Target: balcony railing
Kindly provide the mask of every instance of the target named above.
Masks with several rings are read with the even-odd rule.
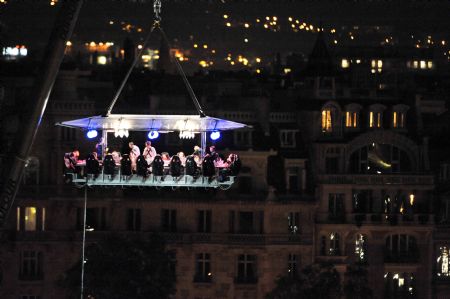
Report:
[[[318,213],[316,216],[316,223],[343,224],[354,224],[358,226],[363,225],[368,225],[372,224],[381,225],[433,225],[435,222],[435,216],[432,214],[395,214],[373,213],[349,213],[342,215],[338,217],[334,214],[326,213]]]
[[[210,275],[206,275],[196,274],[194,277],[193,281],[196,283],[211,283],[212,281],[212,276]]]
[[[417,263],[419,260],[419,253],[417,249],[416,250],[404,251],[393,251],[385,250],[385,263]]]
[[[418,175],[410,174],[399,174],[381,175],[347,174],[334,174],[332,175],[319,175],[318,178],[320,183],[325,184],[347,184],[370,185],[434,185],[434,179],[432,175],[416,174]]]
[[[234,282],[237,284],[256,284],[258,282],[258,278],[255,276],[243,277],[245,276],[237,276],[239,277],[235,277]]]
[[[300,245],[312,245],[312,234],[241,234],[209,233],[197,233],[165,232],[159,232],[165,239],[169,243],[185,243],[190,244],[194,243],[227,244],[254,245],[287,245],[291,244]],[[43,242],[54,241],[69,242],[82,240],[82,232],[73,230],[65,231],[37,231],[33,232],[11,231],[10,232],[4,231],[0,237],[4,239],[8,239],[12,241],[30,241]],[[96,241],[102,239],[113,231],[89,231],[86,236],[88,241]],[[140,236],[144,237],[155,232],[131,232],[115,231],[114,233],[126,236]]]

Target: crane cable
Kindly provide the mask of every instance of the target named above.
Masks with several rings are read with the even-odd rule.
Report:
[[[119,87],[114,96],[113,99],[108,108],[105,116],[109,116],[121,93],[133,70],[140,58],[151,36],[155,29],[159,29],[164,41],[170,49],[170,44],[166,34],[160,25],[161,21],[161,0],[154,0],[153,6],[154,14],[154,21],[150,30],[144,41],[144,43],[138,53],[135,57]],[[186,75],[177,58],[171,55],[171,60],[175,65],[178,73],[182,78],[186,88],[191,98],[198,113],[202,118],[206,116],[194,92],[192,87],[189,82]]]

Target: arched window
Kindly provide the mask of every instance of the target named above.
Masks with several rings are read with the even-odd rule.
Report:
[[[322,110],[322,132],[327,133],[331,133],[333,130],[333,126],[332,124],[334,116],[333,110],[329,108],[325,108],[327,109]]]
[[[449,253],[449,248],[446,246],[441,246],[438,253],[439,255],[436,260],[437,264],[437,276],[439,277],[446,278],[450,278],[450,269],[449,271],[450,266]]]
[[[338,108],[332,104],[328,104],[322,109],[321,114],[321,129],[323,133],[332,133],[336,131],[337,131],[337,127],[339,123],[339,121]]]
[[[350,157],[350,171],[354,173],[377,174],[390,173],[407,172],[411,171],[411,163],[408,154],[404,151],[395,146],[389,144],[373,143],[356,150]]]

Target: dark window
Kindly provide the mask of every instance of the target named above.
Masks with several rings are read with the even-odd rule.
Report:
[[[288,275],[292,277],[293,277],[297,276],[298,272],[298,259],[299,259],[298,255],[294,254],[289,254],[288,257]]]
[[[238,188],[240,193],[245,194],[250,194],[252,190],[252,178],[249,176],[240,176],[238,180],[239,188]]]
[[[300,213],[298,212],[289,212],[288,217],[288,232],[294,234],[296,234],[300,232]]]
[[[257,281],[257,276],[256,257],[255,255],[243,254],[238,256],[238,261],[236,282],[239,283],[256,283]]]
[[[201,253],[196,255],[195,268],[195,273],[194,282],[211,282],[212,278],[210,259],[210,254],[208,253]]]
[[[332,221],[340,222],[344,221],[345,217],[344,204],[344,194],[329,194],[329,220]]]
[[[24,295],[20,296],[20,299],[41,299],[41,296],[33,295]]]
[[[164,209],[162,210],[161,227],[162,231],[167,232],[175,232],[177,231],[176,212],[178,211],[171,209]]]
[[[169,268],[171,273],[175,280],[176,278],[176,264],[177,266],[176,252],[175,250],[171,250],[167,252],[169,261]]]
[[[254,233],[254,213],[252,212],[239,212],[239,233],[246,234]]]
[[[419,254],[417,245],[416,238],[412,236],[404,234],[394,234],[396,235],[391,235],[386,238],[386,247],[385,258],[386,262],[393,262],[397,263],[408,262],[415,262],[419,259]]]
[[[127,230],[132,231],[137,231],[141,230],[141,209],[136,209],[132,208],[134,209],[128,209],[127,212]]]
[[[24,280],[39,280],[43,279],[43,261],[42,252],[27,250],[21,252],[20,261],[20,275],[19,279]]]
[[[105,230],[106,228],[106,208],[87,208],[86,213],[86,230]],[[84,209],[82,208],[77,208],[77,227],[78,231],[83,229]]]
[[[198,213],[198,232],[206,233],[210,233],[211,231],[211,210],[199,210]]]
[[[234,233],[235,231],[235,220],[236,222],[235,215],[236,215],[235,211],[229,211],[229,233]]]

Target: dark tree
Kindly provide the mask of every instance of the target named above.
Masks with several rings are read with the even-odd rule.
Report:
[[[332,264],[326,263],[319,264],[313,264],[302,269],[296,277],[283,276],[277,279],[275,288],[267,295],[267,299],[293,299],[297,298],[306,299],[327,299],[340,298],[341,288],[339,274]]]
[[[372,291],[369,286],[368,275],[367,269],[362,265],[354,264],[356,265],[349,265],[345,274],[345,280],[344,289],[345,297],[348,299],[359,299],[372,298]]]
[[[154,298],[166,298],[170,295],[175,293],[175,277],[170,265],[171,261],[168,254],[165,250],[164,240],[155,234],[147,238],[127,238],[113,235],[86,248],[84,288],[84,293],[86,298],[90,296],[97,299]],[[62,281],[62,286],[67,288],[76,298],[80,293],[81,262],[77,262],[72,268],[67,271]]]

